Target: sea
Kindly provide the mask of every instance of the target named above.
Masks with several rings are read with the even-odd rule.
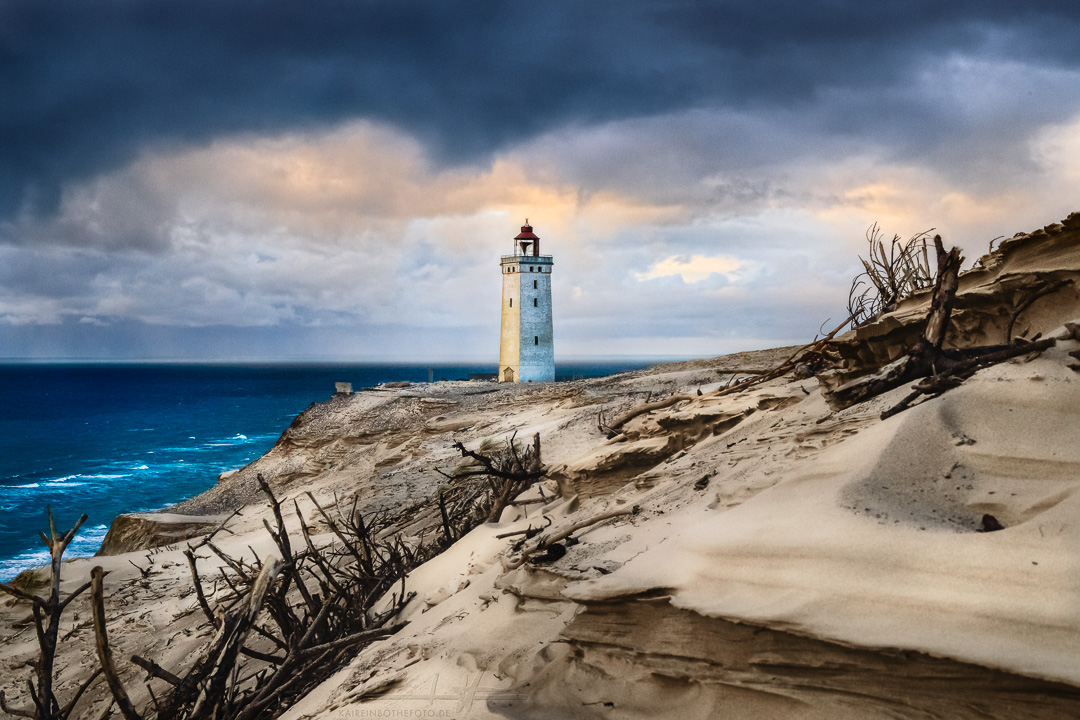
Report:
[[[94,555],[116,514],[163,509],[212,487],[222,471],[239,468],[264,454],[298,414],[313,402],[329,399],[337,382],[351,382],[355,390],[385,382],[466,379],[470,373],[494,373],[494,365],[251,364],[247,365],[176,364],[0,364],[0,581],[9,580],[24,570],[48,564],[49,555],[37,532],[48,532],[46,508],[51,508],[60,533],[71,527],[82,513],[89,515],[64,557]],[[597,377],[648,366],[653,360],[616,360],[559,364],[555,374],[567,378]]]

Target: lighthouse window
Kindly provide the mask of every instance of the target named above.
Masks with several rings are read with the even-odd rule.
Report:
[[[534,266],[530,266],[530,272],[534,272],[535,271],[535,267]]]
[[[538,302],[537,298],[534,298],[534,307],[536,307],[538,306]]]
[[[534,289],[537,289],[538,285],[537,284],[538,281],[536,280],[534,280]]]
[[[509,301],[509,306],[511,307],[513,306],[513,302],[512,297]]]
[[[534,336],[534,345],[538,345],[539,344],[539,340],[538,336]]]

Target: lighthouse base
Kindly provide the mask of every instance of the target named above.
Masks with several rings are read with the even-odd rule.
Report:
[[[553,364],[531,364],[518,366],[508,365],[500,367],[499,374],[499,382],[555,382],[555,370]]]

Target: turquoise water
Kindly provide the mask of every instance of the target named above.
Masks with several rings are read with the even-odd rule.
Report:
[[[68,556],[94,554],[116,514],[164,508],[213,487],[219,472],[240,467],[265,453],[297,414],[313,402],[329,399],[336,381],[352,381],[354,389],[392,381],[427,381],[428,365],[132,365],[38,364],[0,366],[0,581],[47,561],[47,553],[36,533],[47,528],[45,506],[51,506],[61,531],[68,528],[83,511],[90,516],[68,551]],[[558,375],[593,377],[644,367],[648,362],[559,364]],[[435,366],[434,379],[463,379],[471,372],[495,372],[495,366]]]

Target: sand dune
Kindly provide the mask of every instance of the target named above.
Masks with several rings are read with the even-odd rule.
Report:
[[[871,327],[839,339],[845,366],[822,378],[779,377],[739,393],[717,394],[733,373],[774,367],[791,349],[668,365],[604,379],[535,387],[445,382],[336,397],[300,415],[269,453],[204,494],[172,509],[174,515],[213,515],[247,505],[219,541],[227,551],[250,558],[274,552],[261,525],[266,512],[253,477],[261,472],[307,515],[314,509],[305,495],[395,513],[394,530],[411,542],[440,531],[437,490],[461,459],[455,439],[474,449],[540,433],[548,481],[530,491],[536,503],[508,508],[497,523],[484,523],[409,575],[405,585],[416,595],[400,614],[407,627],[369,647],[285,714],[286,718],[388,717],[973,718],[1055,718],[1080,716],[1080,382],[1076,339],[1062,339],[1052,349],[981,370],[958,387],[883,421],[879,415],[908,391],[904,387],[841,411],[831,410],[822,391],[896,357],[896,339],[910,335],[929,299],[923,296]],[[111,626],[122,659],[136,648],[179,670],[207,639],[179,543],[151,551],[72,561],[64,568],[67,588],[82,582],[94,563],[109,567]],[[1065,335],[1061,323],[1080,318],[1080,301],[1070,285],[1020,309],[1016,287],[1080,272],[1080,215],[1062,225],[1010,241],[961,284],[962,332],[952,342],[984,342],[1018,316],[1028,337]],[[614,510],[627,512],[575,532],[562,557],[519,563],[504,533],[544,526],[548,534]],[[9,602],[1,609],[3,677],[21,677],[35,647],[25,605]],[[69,621],[58,665],[66,689],[91,672],[87,623],[77,613]],[[602,421],[674,393],[687,399],[631,419],[611,438]],[[100,687],[81,702],[81,717],[100,715],[107,701]],[[141,671],[125,662],[121,672],[142,701]],[[989,514],[1003,529],[984,532]],[[334,542],[324,527],[315,541]],[[12,685],[8,699],[24,701]]]

